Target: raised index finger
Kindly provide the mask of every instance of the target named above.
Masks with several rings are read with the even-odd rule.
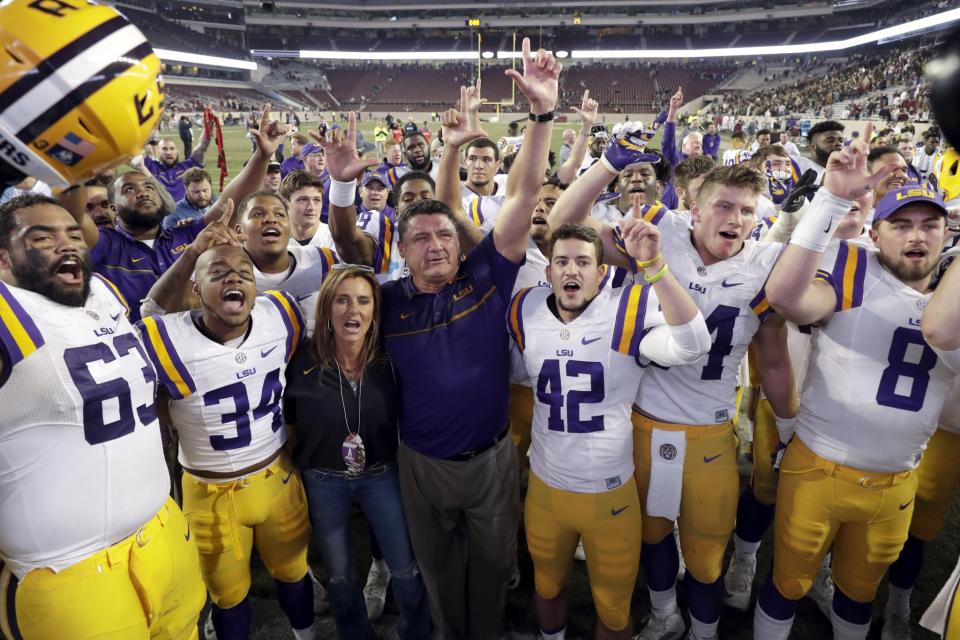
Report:
[[[264,131],[266,127],[269,123],[269,116],[272,105],[271,103],[265,103],[260,119],[259,128],[260,131]]]
[[[355,143],[356,137],[356,117],[355,112],[351,110],[348,116],[348,125],[347,129],[346,138],[347,143]]]
[[[525,66],[532,65],[534,61],[531,52],[531,43],[529,38],[525,37],[522,42],[522,59]]]

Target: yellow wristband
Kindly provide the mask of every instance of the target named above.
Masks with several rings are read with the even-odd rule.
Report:
[[[660,280],[667,274],[669,270],[668,266],[664,261],[664,263],[660,270],[652,276],[648,276],[644,273],[644,280],[650,285],[654,284]]]
[[[637,269],[643,269],[656,263],[662,259],[662,254],[658,254],[655,258],[647,261],[641,261],[637,260],[635,261]]]

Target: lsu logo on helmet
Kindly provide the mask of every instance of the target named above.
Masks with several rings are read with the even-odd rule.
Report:
[[[157,124],[163,109],[163,85],[159,75],[161,62],[142,33],[115,9],[86,0],[5,0],[0,3],[0,183],[13,184],[27,174],[60,188],[81,182],[139,152]]]

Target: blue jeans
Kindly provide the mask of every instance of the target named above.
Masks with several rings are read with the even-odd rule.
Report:
[[[361,586],[356,575],[355,556],[349,537],[352,502],[358,502],[378,541],[391,574],[391,586],[401,617],[398,631],[401,640],[419,640],[430,638],[429,616],[424,585],[410,544],[401,501],[397,469],[395,467],[383,473],[355,479],[308,469],[301,472],[308,500],[313,537],[318,546],[329,576],[329,597],[339,637],[345,640],[374,640],[375,636],[369,622]]]

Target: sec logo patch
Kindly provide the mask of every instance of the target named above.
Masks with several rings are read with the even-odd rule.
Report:
[[[665,460],[674,460],[677,456],[677,449],[674,445],[667,443],[660,445],[658,452],[659,456]]]

